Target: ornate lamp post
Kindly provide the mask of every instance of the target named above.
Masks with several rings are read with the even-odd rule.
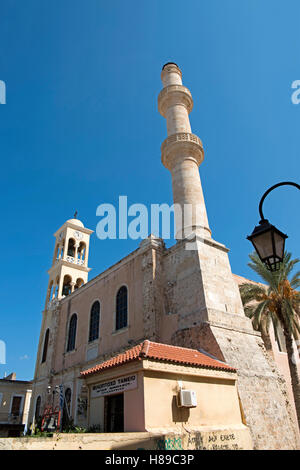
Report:
[[[274,189],[280,186],[287,185],[295,186],[296,188],[300,189],[300,185],[293,182],[281,182],[271,187],[265,192],[260,201],[259,207],[259,211],[261,219],[258,226],[255,227],[251,235],[246,238],[251,241],[260,259],[270,271],[274,271],[278,270],[283,259],[284,255],[285,240],[289,237],[268,222],[264,217],[262,209],[263,203],[267,195]]]

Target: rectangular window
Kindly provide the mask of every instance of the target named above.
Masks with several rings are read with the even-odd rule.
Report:
[[[13,398],[11,410],[11,414],[14,416],[19,416],[21,411],[22,397],[20,396],[14,396]]]

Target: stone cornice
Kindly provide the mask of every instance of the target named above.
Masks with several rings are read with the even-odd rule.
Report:
[[[201,237],[196,234],[195,236],[195,240],[211,246],[227,253],[229,252],[229,249],[224,245],[212,239],[205,238]],[[178,239],[176,243],[165,250],[164,255],[165,256],[167,256],[179,250],[181,250],[183,245],[187,243],[191,243],[191,241],[195,241],[190,238],[185,238],[183,239]]]
[[[69,223],[71,222],[66,221],[54,234],[55,237],[57,237],[61,231],[67,227],[71,228],[77,231],[79,231],[85,233],[89,235],[93,233],[95,231],[86,228],[84,227],[79,226],[75,224]]]
[[[176,63],[170,62],[166,64],[165,64],[162,69],[161,75],[162,81],[163,79],[165,74],[168,73],[177,73],[182,79],[182,73],[180,69]]]
[[[143,359],[143,370],[151,371],[156,372],[162,372],[170,374],[180,374],[190,376],[205,377],[219,379],[224,379],[228,380],[236,381],[237,377],[237,374],[235,370],[229,371],[213,369],[213,368],[181,364],[177,364],[165,361],[161,361],[148,359]]]
[[[154,236],[151,234],[149,237],[141,241],[139,250],[140,250],[141,253],[145,251],[149,251],[149,248],[156,249],[154,250],[160,251],[164,251],[165,249],[165,244],[163,240]]]
[[[75,269],[77,269],[81,271],[87,272],[91,271],[91,268],[74,263],[69,262],[63,259],[59,259],[61,260],[57,260],[57,261],[48,271],[48,273],[49,275],[56,270],[58,266],[64,266],[71,267]]]
[[[107,370],[96,372],[90,376],[86,377],[82,377],[86,382],[87,385],[104,382],[113,378],[125,376],[129,374],[140,372],[173,374],[175,379],[179,373],[183,381],[186,380],[183,376],[203,377],[218,380],[229,380],[235,382],[237,379],[237,373],[234,371],[224,371],[198,366],[198,367],[187,365],[148,359],[141,360],[137,360]]]
[[[218,312],[219,316],[224,319],[224,322],[220,321],[215,321],[209,320],[202,323],[214,327],[246,334],[252,336],[261,337],[261,333],[253,329],[251,325],[251,320],[248,318],[238,314],[231,314],[227,312]]]
[[[162,89],[158,97],[158,109],[161,115],[166,118],[166,112],[169,107],[176,105],[182,105],[186,107],[189,114],[193,107],[193,101],[191,93],[188,88],[182,85],[170,85]]]
[[[198,136],[194,134],[185,132],[173,134],[166,139],[164,141],[161,146],[161,157],[163,165],[170,170],[176,164],[178,159],[192,159],[199,166],[204,159],[204,152],[202,142]]]

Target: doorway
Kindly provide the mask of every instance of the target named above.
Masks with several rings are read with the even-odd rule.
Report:
[[[104,407],[105,413],[105,427],[104,432],[124,432],[124,393],[116,395],[108,396],[105,397],[105,403]]]

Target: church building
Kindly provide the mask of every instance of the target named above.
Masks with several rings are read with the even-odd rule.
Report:
[[[298,436],[285,385],[275,364],[266,352],[260,334],[252,328],[251,320],[245,316],[239,292],[238,279],[232,274],[226,246],[213,239],[209,225],[199,172],[204,156],[203,146],[199,137],[192,133],[189,117],[193,104],[192,94],[182,83],[182,72],[175,63],[166,63],[161,73],[163,87],[158,97],[158,111],[166,119],[167,137],[161,145],[162,164],[171,173],[174,203],[182,208],[181,218],[177,220],[176,243],[167,249],[163,240],[152,235],[141,241],[136,250],[88,282],[89,240],[93,233],[77,218],[67,220],[55,233],[54,255],[49,272],[49,282],[42,321],[32,392],[30,422],[38,418],[46,407],[59,407],[63,395],[63,420],[67,418],[79,426],[97,429],[101,432],[129,432],[133,431],[174,432],[184,429],[203,432],[207,429],[228,429],[231,435],[236,431],[241,448],[272,449],[296,449]],[[193,209],[188,218],[183,214],[186,204]],[[191,233],[195,249],[190,249]]]

